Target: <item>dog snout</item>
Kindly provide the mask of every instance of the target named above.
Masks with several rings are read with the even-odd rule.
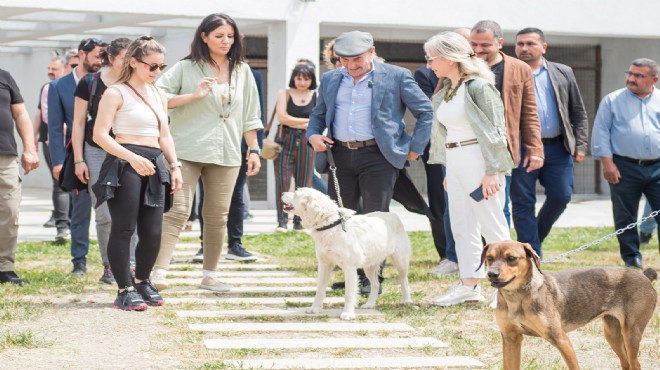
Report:
[[[494,281],[498,280],[500,275],[499,271],[495,270],[491,270],[487,272],[487,276],[490,281]]]

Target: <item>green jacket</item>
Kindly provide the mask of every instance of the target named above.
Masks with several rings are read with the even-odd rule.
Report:
[[[486,174],[491,175],[499,173],[509,174],[514,166],[513,161],[507,147],[506,130],[503,104],[496,88],[485,80],[475,75],[470,75],[465,83],[467,91],[465,95],[467,115],[472,128],[481,147],[486,167]],[[435,113],[442,102],[446,91],[451,86],[447,78],[442,87],[432,98],[434,116],[430,142],[429,163],[436,164],[446,164],[446,128],[437,118]]]

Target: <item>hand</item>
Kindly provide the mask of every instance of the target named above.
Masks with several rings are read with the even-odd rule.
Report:
[[[89,179],[89,172],[86,163],[82,162],[81,163],[75,164],[75,174],[80,181],[84,184],[88,184],[87,183]]]
[[[131,166],[136,172],[139,176],[152,176],[155,172],[155,165],[149,160],[141,156],[134,154],[128,161]]]
[[[585,153],[583,152],[576,152],[575,156],[574,157],[574,162],[577,163],[581,163],[584,161],[585,157]]]
[[[260,170],[261,164],[260,158],[258,154],[254,153],[248,153],[247,158],[247,170],[246,175],[249,176],[253,176],[258,174]]]
[[[323,135],[314,135],[310,137],[309,142],[312,146],[315,152],[323,152],[327,150],[326,143],[330,144],[334,144],[334,142],[329,138]]]
[[[59,165],[54,165],[52,169],[52,173],[53,177],[55,180],[59,180],[59,175],[63,165],[61,164],[57,164]]]
[[[181,168],[179,167],[175,167],[171,172],[171,194],[172,194],[180,190],[181,190],[183,182],[182,179]]]
[[[542,167],[544,159],[540,157],[531,155],[529,156],[526,155],[524,159],[523,166],[527,168],[528,173],[538,169]]]
[[[499,191],[502,189],[501,185],[499,181],[499,176],[496,174],[492,175],[485,175],[482,179],[481,183],[484,197],[486,200],[491,196],[495,195]]]
[[[419,154],[413,151],[410,151],[408,154],[406,159],[409,160],[417,160],[419,158]]]
[[[195,90],[192,94],[194,99],[200,99],[206,96],[212,89],[212,85],[216,82],[216,78],[210,77],[204,77],[198,84],[196,89]]]
[[[621,175],[616,165],[611,158],[600,157],[603,168],[603,173],[604,177],[608,183],[613,184],[617,184],[621,177]]]
[[[39,160],[38,155],[35,151],[24,151],[22,155],[21,163],[26,175],[34,169],[38,168],[39,164]]]

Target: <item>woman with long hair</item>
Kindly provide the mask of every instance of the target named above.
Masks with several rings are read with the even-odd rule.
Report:
[[[298,64],[292,71],[287,89],[279,91],[276,106],[277,116],[280,126],[276,140],[282,145],[282,150],[278,159],[273,162],[276,172],[276,200],[280,199],[284,191],[288,191],[293,178],[296,187],[312,187],[314,171],[314,150],[307,144],[306,135],[306,129],[309,121],[309,117],[316,103],[316,80],[315,71],[309,64]],[[277,231],[283,232],[287,230],[287,223],[288,215],[283,210],[282,202],[277,201]],[[298,231],[303,229],[299,217],[295,216],[293,222],[293,228]]]
[[[260,152],[256,131],[262,128],[259,97],[255,80],[244,58],[244,50],[238,27],[232,18],[224,14],[211,14],[203,19],[194,34],[189,55],[177,63],[159,78],[157,85],[165,91],[170,109],[170,126],[178,157],[182,161],[183,191],[175,195],[172,210],[165,215],[161,249],[151,278],[158,290],[168,288],[166,276],[174,248],[182,228],[190,213],[198,179],[201,178],[205,192],[202,214],[204,220],[203,277],[200,288],[216,291],[226,291],[230,288],[218,279],[215,274],[224,241],[229,207],[233,191],[242,161],[247,161],[247,176],[257,175],[260,168]],[[247,157],[241,156],[241,140],[244,136],[248,147]]]
[[[485,275],[484,267],[479,268],[483,246],[481,237],[490,242],[510,239],[510,232],[503,212],[505,175],[513,169],[513,162],[507,146],[503,104],[494,85],[494,76],[484,61],[477,57],[464,37],[454,32],[443,32],[430,38],[424,45],[428,66],[443,82],[443,87],[432,98],[434,110],[434,122],[432,127],[429,163],[446,164],[445,188],[447,192],[451,217],[451,228],[455,239],[460,275],[460,283],[433,301],[436,305],[447,306],[468,302],[481,302],[485,301],[478,283]]]
[[[93,133],[93,140],[108,153],[102,166],[99,180],[93,187],[100,204],[106,200],[112,219],[111,230],[108,245],[108,258],[119,289],[114,305],[122,310],[144,310],[149,305],[158,306],[163,304],[163,299],[148,279],[159,251],[163,216],[169,195],[181,189],[181,164],[177,159],[167,120],[167,108],[165,95],[154,85],[155,78],[167,66],[163,64],[165,49],[150,36],[142,36],[130,44],[126,52],[122,68],[116,82],[107,89],[100,102]],[[136,259],[135,276],[132,280],[129,260],[130,240],[136,230],[139,238],[135,253]],[[171,176],[163,161],[163,156],[170,165]],[[110,135],[111,128],[114,136]]]
[[[72,146],[74,154],[75,174],[82,183],[87,185],[93,204],[97,203],[92,187],[98,180],[101,167],[106,156],[106,152],[97,144],[93,140],[93,133],[100,100],[109,85],[116,83],[123,67],[123,62],[127,47],[132,41],[127,38],[118,38],[110,42],[100,55],[103,60],[103,67],[100,71],[87,75],[79,81],[75,93],[74,117],[72,127]],[[104,269],[99,282],[107,284],[111,284],[115,282],[107,254],[107,246],[111,229],[111,216],[106,203],[95,209],[95,221],[99,248]],[[131,260],[134,264],[134,253],[137,240],[137,235],[131,239]]]

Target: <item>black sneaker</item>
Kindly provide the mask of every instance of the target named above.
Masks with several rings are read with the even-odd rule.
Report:
[[[4,272],[0,272],[0,284],[8,283],[20,286],[28,284],[28,281],[19,277],[14,271],[6,271]]]
[[[43,227],[46,228],[52,228],[56,227],[56,221],[53,216],[52,214],[50,218],[50,219],[43,224]]]
[[[71,273],[71,275],[77,276],[81,276],[85,274],[86,274],[86,264],[84,263],[74,263],[73,265],[73,269]]]
[[[111,284],[115,282],[115,280],[111,269],[109,265],[110,264],[104,264],[104,268],[102,277],[99,280],[100,283]]]
[[[140,283],[135,284],[135,289],[149,306],[159,306],[163,305],[164,301],[162,297],[159,293],[151,283],[150,280],[145,280]]]
[[[113,304],[117,308],[128,311],[143,311],[149,308],[141,296],[132,286],[122,292],[118,292],[117,297]]]
[[[246,261],[254,261],[259,259],[251,253],[244,249],[241,244],[235,244],[237,245],[229,246],[225,259],[229,260]]]
[[[204,247],[200,248],[194,256],[192,260],[195,263],[203,263],[203,248]]]
[[[65,242],[68,238],[69,240],[70,233],[70,229],[67,227],[59,227],[58,226],[57,231],[55,238],[55,242],[60,243]]]
[[[640,238],[640,244],[644,245],[649,243],[652,237],[652,234],[647,234],[641,231],[639,236]]]

